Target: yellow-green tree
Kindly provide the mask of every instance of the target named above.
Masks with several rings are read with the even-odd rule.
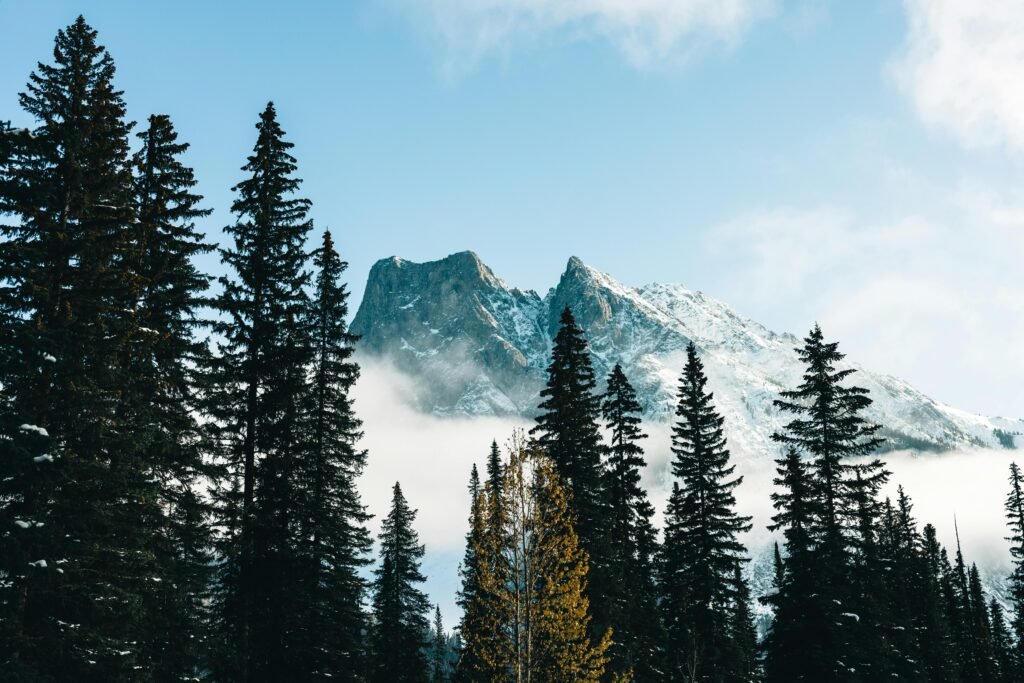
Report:
[[[565,681],[596,682],[603,678],[611,636],[610,630],[596,643],[589,637],[590,607],[586,594],[588,558],[579,541],[568,495],[549,458],[541,451],[528,445],[520,433],[512,441],[498,496],[484,490],[478,504],[489,513],[480,516],[486,527],[471,535],[479,584],[473,603],[466,612],[475,616],[462,635],[468,656],[484,665],[475,678],[469,671],[466,679],[491,682],[558,683]]]

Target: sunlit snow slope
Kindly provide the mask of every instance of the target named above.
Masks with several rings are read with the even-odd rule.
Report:
[[[793,335],[774,333],[706,294],[673,284],[653,284],[638,288],[626,286],[572,257],[557,285],[544,296],[510,287],[472,252],[461,252],[431,263],[414,263],[396,257],[378,261],[371,270],[363,300],[351,327],[361,337],[359,352],[383,357],[412,377],[415,394],[410,398],[420,410],[438,415],[530,416],[535,412],[551,345],[562,309],[568,305],[587,334],[597,374],[603,378],[618,361],[636,388],[649,418],[668,419],[685,346],[692,339],[703,355],[716,403],[726,418],[729,439],[735,450],[775,453],[768,436],[784,419],[772,405],[780,390],[797,385],[803,370],[794,350],[800,340]],[[974,447],[1009,447],[1024,443],[1024,421],[973,415],[934,401],[897,377],[874,373],[853,363],[857,383],[868,388],[874,403],[868,416],[884,426],[889,449],[940,450]]]

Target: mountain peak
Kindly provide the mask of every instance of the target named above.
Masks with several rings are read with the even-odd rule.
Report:
[[[462,251],[436,261],[417,263],[394,258],[377,262],[371,271],[364,298],[352,323],[352,331],[361,336],[359,352],[384,355],[415,379],[413,400],[421,409],[443,415],[513,415],[525,418],[535,414],[561,312],[567,305],[586,335],[596,376],[602,380],[616,363],[621,364],[649,417],[667,419],[673,412],[676,384],[687,342],[694,341],[701,350],[719,409],[727,419],[731,445],[748,453],[776,454],[769,435],[782,424],[774,403],[781,391],[798,383],[803,370],[794,348],[800,340],[772,332],[708,295],[675,284],[628,287],[572,256],[558,283],[542,301],[534,292],[510,288],[472,251]],[[858,368],[857,383],[869,389],[873,402],[868,418],[884,426],[889,447],[921,450],[1000,445],[999,434],[1024,432],[1024,422],[969,416],[933,400],[901,380]]]

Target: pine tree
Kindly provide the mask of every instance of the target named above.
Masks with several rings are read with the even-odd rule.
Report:
[[[926,524],[922,530],[921,561],[917,575],[918,587],[915,597],[918,607],[915,619],[918,636],[922,651],[922,658],[930,683],[954,683],[960,680],[959,658],[951,632],[951,607],[952,586],[949,582],[948,562],[944,550],[939,543],[934,525]]]
[[[475,464],[472,469],[469,490],[471,497],[470,527],[466,539],[466,549],[460,572],[462,582],[458,598],[463,614],[459,629],[460,639],[462,645],[455,675],[459,682],[501,681],[506,669],[507,661],[497,625],[502,619],[503,602],[500,594],[492,591],[494,583],[482,583],[487,576],[500,572],[502,568],[498,563],[498,552],[504,541],[497,536],[498,529],[493,528],[494,522],[501,523],[503,513],[499,500],[488,491],[500,490],[500,485],[487,490],[481,485]]]
[[[778,542],[775,541],[773,551],[773,585],[776,591],[780,590],[784,584],[785,576],[785,566],[781,554]]]
[[[198,272],[193,259],[212,250],[196,230],[195,221],[211,213],[198,207],[203,198],[192,191],[196,184],[192,170],[180,161],[189,144],[179,142],[169,116],[150,116],[148,129],[138,134],[143,146],[133,159],[135,200],[138,219],[132,234],[129,261],[138,279],[137,298],[133,306],[141,333],[131,346],[133,392],[144,397],[145,423],[155,426],[144,446],[152,477],[160,482],[160,517],[150,521],[159,531],[155,554],[163,576],[149,595],[146,636],[153,652],[155,680],[176,681],[199,675],[205,639],[206,596],[210,575],[210,536],[208,504],[197,492],[209,472],[202,455],[206,447],[196,416],[199,409],[198,380],[191,370],[208,362],[206,345],[196,339],[199,306],[203,305],[209,278]]]
[[[981,634],[977,630],[977,610],[972,599],[971,573],[962,552],[957,528],[957,545],[955,558],[951,567],[946,567],[950,592],[949,601],[954,649],[960,656],[960,679],[966,683],[982,683],[986,681],[985,672],[986,666]]]
[[[500,497],[501,492],[502,474],[502,468],[500,451],[496,440],[493,440],[488,454],[486,466],[487,477],[486,482],[488,496]]]
[[[356,480],[366,466],[367,453],[357,447],[361,424],[355,415],[349,393],[359,376],[359,369],[352,359],[356,338],[348,332],[346,320],[348,291],[339,279],[347,266],[338,255],[329,231],[324,232],[321,247],[313,253],[316,275],[312,305],[306,316],[313,340],[313,360],[310,391],[304,411],[304,442],[297,472],[299,497],[295,502],[294,518],[302,537],[296,552],[302,565],[294,603],[288,608],[294,612],[293,648],[298,652],[291,676],[306,670],[310,679],[353,681],[360,679],[362,646],[366,620],[362,607],[367,585],[360,571],[367,563],[372,543],[366,526],[369,516],[360,500]]]
[[[942,658],[942,654],[931,651],[932,642],[923,642],[922,635],[930,641],[932,636],[927,630],[923,609],[935,600],[936,595],[927,595],[925,591],[936,591],[937,587],[926,582],[922,570],[921,543],[912,514],[912,505],[901,485],[898,489],[898,506],[893,506],[890,498],[885,500],[883,518],[878,540],[881,572],[875,599],[885,610],[888,622],[879,628],[881,637],[888,641],[888,651],[879,663],[887,665],[890,677],[911,681],[928,681],[928,667],[937,663],[931,658]]]
[[[537,424],[530,432],[538,445],[552,460],[558,474],[566,483],[577,521],[578,533],[584,548],[591,557],[597,571],[603,568],[604,551],[602,533],[605,512],[603,504],[601,455],[603,449],[599,427],[601,406],[587,343],[582,330],[577,324],[570,310],[567,306],[561,314],[561,326],[555,338],[546,386],[541,392],[540,415],[536,418]],[[596,597],[603,595],[601,586],[596,586]]]
[[[1018,677],[1024,675],[1024,477],[1016,462],[1010,464],[1010,490],[1005,503],[1005,507],[1010,533],[1008,538],[1013,565],[1013,570],[1009,579],[1009,596],[1012,607],[1011,619],[1013,663],[1013,671]]]
[[[734,597],[730,612],[730,634],[735,654],[735,669],[734,680],[747,682],[758,681],[761,677],[757,635],[751,605],[751,594],[747,583],[742,573],[740,563],[735,564],[733,577]]]
[[[996,599],[992,598],[988,606],[991,629],[991,638],[995,667],[995,673],[994,680],[1009,682],[1013,680],[1014,673],[1012,654],[1011,641],[1002,606]]]
[[[778,634],[794,628],[794,624],[778,624],[781,619],[800,618],[806,623],[798,627],[814,635],[817,649],[809,656],[788,660],[788,664],[768,662],[768,670],[780,672],[793,664],[788,680],[853,680],[872,672],[860,670],[848,660],[857,656],[858,623],[853,611],[856,596],[849,592],[854,585],[851,529],[847,521],[858,516],[858,490],[878,488],[887,475],[881,462],[877,459],[860,463],[854,468],[847,462],[850,457],[871,455],[882,442],[875,435],[880,426],[867,423],[861,414],[872,402],[866,389],[843,384],[855,370],[835,368],[844,357],[835,342],[825,342],[819,326],[815,325],[797,353],[806,366],[802,383],[795,389],[782,392],[776,407],[795,416],[781,432],[771,435],[774,441],[806,453],[812,459],[809,472],[810,497],[814,502],[814,514],[810,517],[809,536],[813,571],[802,577],[809,582],[799,589],[804,596],[795,598],[803,603],[796,614],[778,613],[776,624]],[[781,642],[777,637],[768,655],[769,660],[786,648],[795,654],[798,642]]]
[[[450,679],[448,667],[448,649],[447,638],[444,630],[440,607],[436,605],[434,617],[433,628],[431,632],[431,683],[447,683]]]
[[[648,681],[659,680],[662,671],[661,646],[664,636],[657,604],[654,558],[657,548],[651,520],[653,509],[641,484],[641,469],[645,464],[639,441],[647,437],[640,429],[640,404],[620,365],[616,364],[608,378],[606,392],[602,399],[602,415],[610,435],[604,474],[608,513],[606,532],[608,543],[608,618],[616,634],[610,653],[609,671],[634,673],[637,680]]]
[[[294,601],[295,580],[299,575],[294,503],[301,498],[297,480],[304,445],[304,405],[310,391],[306,371],[313,357],[312,336],[306,312],[310,310],[304,243],[312,224],[307,218],[310,200],[294,196],[301,182],[294,174],[297,167],[271,102],[259,117],[257,143],[243,170],[250,175],[233,189],[238,195],[232,207],[237,223],[226,228],[235,245],[221,254],[231,273],[220,278],[222,292],[214,304],[220,315],[212,326],[217,350],[208,373],[211,378],[208,409],[213,421],[222,473],[217,493],[219,524],[224,530],[218,548],[220,558],[215,595],[217,615],[216,631],[222,639],[214,665],[221,676],[241,681],[284,680],[294,671],[287,613]]]
[[[914,653],[897,651],[892,636],[896,633],[886,581],[890,574],[881,547],[881,508],[878,498],[880,488],[887,478],[887,472],[872,473],[868,466],[852,465],[849,469],[853,476],[847,487],[851,508],[850,515],[853,528],[850,534],[851,561],[850,568],[850,595],[842,616],[849,631],[849,650],[843,654],[843,662],[856,671],[861,680],[875,680],[893,677]]]
[[[831,667],[823,651],[823,643],[813,629],[813,625],[823,610],[819,596],[813,589],[815,566],[812,532],[818,504],[813,492],[809,469],[796,449],[790,445],[782,458],[776,460],[778,477],[773,480],[777,488],[770,496],[777,513],[768,529],[782,531],[785,542],[786,556],[776,570],[776,577],[782,576],[776,592],[766,600],[774,607],[775,617],[764,643],[766,677],[767,681],[821,681]]]
[[[723,431],[724,420],[715,409],[701,360],[691,341],[680,383],[672,441],[674,486],[668,505],[661,567],[663,604],[668,636],[669,678],[673,680],[714,681],[746,680],[741,670],[744,665],[733,654],[744,646],[734,641],[734,631],[728,617],[737,599],[737,586],[734,574],[737,564],[745,560],[743,547],[736,538],[750,528],[749,518],[736,514],[733,491],[743,481],[734,472]]]
[[[143,333],[131,309],[139,284],[129,256],[135,215],[124,100],[114,85],[115,63],[81,16],[55,38],[52,64],[39,64],[19,98],[22,109],[39,124],[29,135],[2,136],[7,143],[0,208],[16,219],[5,224],[0,277],[4,290],[0,406],[0,521],[7,533],[0,543],[0,625],[0,667],[11,680],[145,681],[153,671],[146,646],[139,642],[153,580],[163,578],[153,558],[159,488],[141,446],[153,436],[142,410],[148,398],[135,392],[128,349]]]
[[[468,487],[470,498],[469,530],[466,535],[466,546],[463,559],[459,567],[459,574],[461,583],[457,598],[457,604],[463,610],[458,629],[461,644],[468,636],[471,640],[474,626],[473,617],[470,610],[475,604],[479,581],[477,571],[475,549],[481,542],[484,533],[483,502],[477,465],[473,464]],[[463,646],[460,650],[455,673],[456,681],[471,681],[473,676],[466,672],[477,671],[479,664],[471,659],[476,649],[470,650]]]
[[[426,581],[420,569],[420,562],[425,552],[413,527],[416,512],[410,508],[397,482],[393,489],[392,505],[388,515],[383,521],[380,539],[380,564],[374,572],[373,593],[373,620],[370,638],[370,658],[369,681],[377,683],[421,683],[428,680],[428,666],[424,651],[424,637],[429,627],[427,617],[429,603],[425,594],[416,586]]]
[[[992,640],[991,625],[989,618],[988,602],[981,583],[980,576],[976,564],[972,564],[968,574],[968,589],[970,622],[969,622],[977,660],[982,680],[987,682],[996,680],[998,673],[998,666]]]

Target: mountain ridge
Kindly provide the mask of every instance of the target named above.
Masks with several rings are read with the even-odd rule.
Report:
[[[704,293],[678,284],[653,283],[639,287],[629,286],[571,256],[558,282],[544,295],[512,287],[471,251],[461,251],[438,260],[418,263],[395,257],[378,260],[370,270],[364,296],[350,328],[360,336],[359,353],[385,358],[418,381],[412,401],[420,410],[442,416],[483,415],[531,417],[535,412],[561,310],[568,305],[588,338],[597,375],[601,381],[618,361],[635,387],[648,419],[664,420],[671,416],[683,351],[691,339],[702,352],[716,400],[727,421],[730,443],[758,452],[770,447],[770,432],[781,426],[783,418],[772,403],[781,390],[795,386],[803,372],[794,349],[801,341],[792,334],[775,332]],[[848,365],[859,371],[853,380],[868,388],[875,402],[867,415],[883,425],[889,447],[933,451],[973,447],[1013,447],[1023,443],[1024,420],[974,415],[931,399],[902,379],[871,371],[851,361]]]

